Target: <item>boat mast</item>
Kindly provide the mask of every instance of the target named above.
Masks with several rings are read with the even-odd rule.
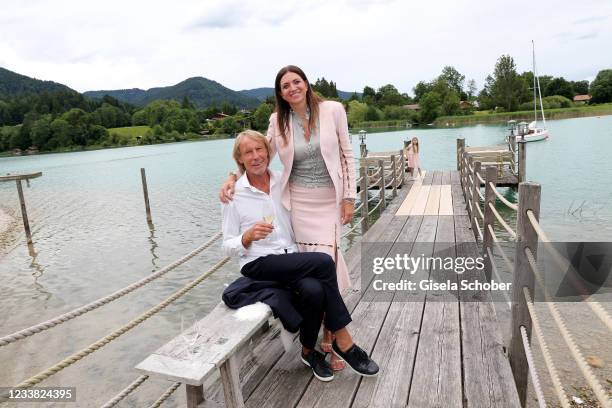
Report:
[[[544,113],[542,98],[540,86],[539,77],[536,76],[537,79],[538,91],[540,102],[544,129],[546,129],[546,122],[545,118]],[[535,47],[532,39],[533,49],[534,71],[534,74],[536,70],[535,61]]]
[[[534,103],[534,118],[535,124],[537,127],[537,103],[536,84],[536,80],[535,59],[535,53],[534,42],[532,39],[532,55],[533,77],[533,81]]]

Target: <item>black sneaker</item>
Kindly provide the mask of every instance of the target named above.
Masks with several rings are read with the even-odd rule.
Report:
[[[308,355],[301,354],[301,359],[304,364],[311,368],[315,377],[321,381],[327,382],[333,380],[334,376],[333,371],[325,359],[325,356],[321,353],[313,349]]]
[[[372,377],[377,375],[380,367],[371,359],[365,351],[355,344],[345,352],[341,352],[335,341],[332,344],[332,350],[335,355],[343,359],[353,371],[362,376],[368,377]]]

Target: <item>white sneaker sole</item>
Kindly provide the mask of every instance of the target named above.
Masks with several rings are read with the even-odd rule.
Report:
[[[378,371],[376,374],[365,374],[361,373],[356,370],[345,360],[342,360],[346,362],[345,366],[349,368],[355,373],[363,377],[375,377],[378,375]],[[343,357],[342,357],[336,353],[334,349],[332,347],[332,353],[337,357],[341,359],[343,359]]]
[[[331,377],[321,377],[314,372],[314,370],[312,370],[313,375],[319,380],[323,382],[328,382],[333,380],[334,378],[333,374]],[[308,362],[302,357],[301,356],[301,361],[308,367],[312,369],[312,368]]]

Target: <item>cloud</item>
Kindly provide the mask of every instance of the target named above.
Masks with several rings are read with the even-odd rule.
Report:
[[[590,17],[584,18],[574,21],[573,24],[584,24],[602,21],[608,20],[608,16],[594,16]]]
[[[246,16],[243,9],[230,4],[207,11],[207,12],[201,17],[186,27],[187,30],[217,28],[228,28],[241,26],[245,24]]]
[[[597,32],[594,32],[586,34],[576,37],[576,40],[583,40],[595,38],[599,35],[598,34]]]

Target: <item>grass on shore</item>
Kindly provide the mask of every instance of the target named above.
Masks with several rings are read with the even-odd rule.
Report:
[[[483,123],[496,123],[505,122],[509,120],[522,120],[529,121],[533,120],[533,110],[527,111],[508,112],[498,113],[492,113],[484,111],[476,112],[472,115],[458,116],[444,116],[437,118],[434,122],[434,126],[458,126]],[[612,115],[612,103],[606,104],[590,105],[565,108],[549,109],[545,110],[546,119],[558,119],[582,117],[605,115]]]
[[[127,140],[128,144],[135,144],[137,140],[137,137],[143,137],[147,131],[151,129],[149,126],[132,126],[128,127],[108,128],[109,135],[116,134],[119,139]]]

